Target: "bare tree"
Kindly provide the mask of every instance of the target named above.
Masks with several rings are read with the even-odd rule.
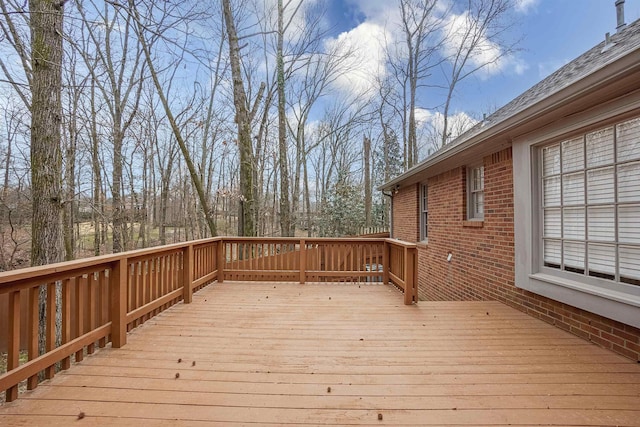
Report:
[[[168,100],[167,94],[171,88],[165,89],[161,83],[159,73],[153,59],[151,51],[155,43],[160,39],[165,39],[164,32],[172,25],[164,21],[170,17],[180,20],[189,19],[189,16],[183,17],[168,4],[164,11],[165,15],[160,19],[155,28],[151,28],[150,23],[143,20],[135,3],[131,0],[128,4],[127,13],[134,18],[136,34],[148,68],[150,76],[164,110],[174,136],[179,146],[187,166],[190,179],[197,192],[199,202],[211,236],[217,236],[217,227],[215,219],[215,214],[212,210],[199,173],[194,162],[181,128]],[[186,39],[183,45],[176,46],[180,52],[186,52]],[[175,73],[178,62],[172,64]]]
[[[254,236],[256,232],[255,224],[254,177],[255,173],[254,164],[253,145],[251,137],[251,124],[254,118],[265,87],[261,86],[262,90],[258,92],[253,108],[250,107],[243,80],[241,57],[239,39],[230,0],[222,0],[224,20],[227,31],[229,48],[229,58],[233,83],[233,90],[235,110],[235,120],[237,127],[237,143],[240,154],[240,190],[241,194],[240,205],[240,221],[238,229],[238,234],[246,236]]]
[[[366,227],[371,227],[372,219],[372,191],[371,168],[371,139],[364,135],[363,140],[363,157],[364,179],[364,202],[365,224]]]
[[[63,259],[64,250],[62,238],[62,213],[64,202],[62,188],[61,117],[63,38],[63,8],[66,1],[30,0],[28,13],[22,4],[8,1],[1,2],[2,19],[0,23],[0,29],[19,58],[23,73],[23,79],[13,72],[4,60],[0,60],[0,66],[5,76],[31,113],[30,153],[32,209],[31,234],[31,265],[36,266],[57,262]],[[42,286],[39,295],[39,351],[43,352],[47,343],[45,333],[47,288]],[[58,302],[61,297],[61,290],[59,286],[55,295]],[[61,315],[57,312],[56,323],[61,324]]]
[[[284,8],[282,0],[278,0],[277,9],[277,48],[276,52],[277,72],[278,116],[278,143],[280,179],[280,199],[279,203],[280,211],[280,231],[282,236],[290,236],[294,234],[296,226],[292,227],[291,220],[289,178],[287,139],[287,135],[285,102],[285,86],[284,53],[283,51],[285,27],[284,22]],[[296,10],[303,3],[299,0]],[[288,5],[293,1],[289,0]]]
[[[123,195],[124,187],[123,178],[124,146],[127,132],[132,124],[136,115],[141,94],[144,69],[140,46],[134,42],[135,33],[131,16],[127,14],[122,15],[108,3],[103,3],[101,7],[89,2],[92,7],[90,11],[85,8],[83,3],[78,2],[78,8],[88,40],[81,40],[82,44],[73,44],[82,56],[88,69],[108,108],[111,124],[111,138],[113,145],[113,157],[111,190],[112,196],[113,252],[126,250],[127,242],[126,238],[127,234]],[[89,16],[90,12],[96,16]]]
[[[511,54],[515,48],[515,44],[507,44],[503,38],[505,31],[511,27],[506,18],[512,7],[512,0],[468,0],[467,8],[460,16],[452,17],[445,38],[450,51],[444,68],[449,70],[444,72],[448,85],[443,110],[443,128],[439,148],[447,144],[452,135],[451,128],[449,121],[451,104],[455,90],[458,84],[470,76],[498,63],[507,55]]]
[[[408,113],[408,132],[405,144],[405,168],[410,168],[418,162],[418,150],[415,112],[417,92],[422,80],[429,76],[431,69],[437,65],[434,58],[441,45],[440,30],[443,22],[435,13],[438,0],[400,0],[400,5],[402,28],[406,43],[403,47],[406,63],[401,70],[400,75],[403,81],[404,101],[403,110]],[[406,94],[408,90],[408,104]]]

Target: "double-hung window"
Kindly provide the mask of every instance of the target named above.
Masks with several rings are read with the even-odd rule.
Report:
[[[478,166],[468,168],[467,173],[467,192],[468,196],[467,209],[467,219],[472,220],[482,220],[484,217],[484,166],[480,165]]]
[[[428,187],[425,183],[420,186],[420,240],[427,240],[428,236]]]
[[[541,164],[542,248],[542,263],[543,267],[626,284],[640,285],[640,117],[608,127],[579,135],[574,138],[544,146],[540,151]]]

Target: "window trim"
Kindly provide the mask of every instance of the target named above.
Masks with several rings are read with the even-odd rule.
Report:
[[[513,157],[515,268],[515,283],[517,287],[584,310],[640,328],[640,286],[606,280],[544,267],[541,247],[543,227],[542,221],[541,182],[541,163],[538,151],[542,147],[637,117],[640,110],[640,97],[621,100],[555,123],[547,127],[515,139],[512,143]]]
[[[484,210],[485,176],[485,168],[483,163],[478,163],[467,167],[466,172],[466,220],[471,221],[484,221]],[[474,195],[483,194],[482,212],[475,213],[473,208],[474,204]],[[478,169],[482,170],[480,179],[481,185],[481,189],[472,189],[472,186],[475,181],[473,177],[474,171]]]
[[[420,214],[419,221],[420,231],[419,240],[424,242],[428,241],[428,183],[421,183],[419,186],[419,210]]]

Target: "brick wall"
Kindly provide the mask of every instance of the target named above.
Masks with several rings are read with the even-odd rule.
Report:
[[[635,328],[529,292],[515,287],[514,280],[513,172],[511,152],[510,148],[484,158],[485,172],[485,207],[484,222],[466,221],[466,201],[465,168],[458,168],[429,179],[429,236],[427,245],[420,244],[418,250],[418,266],[419,298],[426,300],[497,300],[567,331],[632,359],[640,361],[640,330]],[[413,242],[417,241],[416,232],[407,230],[408,224],[414,224],[417,231],[418,206],[417,201],[417,188],[412,187],[397,194],[403,198],[403,203],[394,203],[394,237]],[[445,260],[450,251],[453,257],[450,263]]]
[[[408,187],[402,188],[393,196],[393,229],[394,237],[405,241],[414,242],[419,239],[419,183]]]

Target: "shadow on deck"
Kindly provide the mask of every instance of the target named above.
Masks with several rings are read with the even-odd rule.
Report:
[[[123,348],[105,347],[10,403],[0,406],[0,425],[79,425],[135,426],[327,425],[640,425],[640,366],[497,302],[426,302],[405,306],[395,287],[378,284],[320,284],[217,282],[195,293],[191,304],[179,303],[131,331]]]

